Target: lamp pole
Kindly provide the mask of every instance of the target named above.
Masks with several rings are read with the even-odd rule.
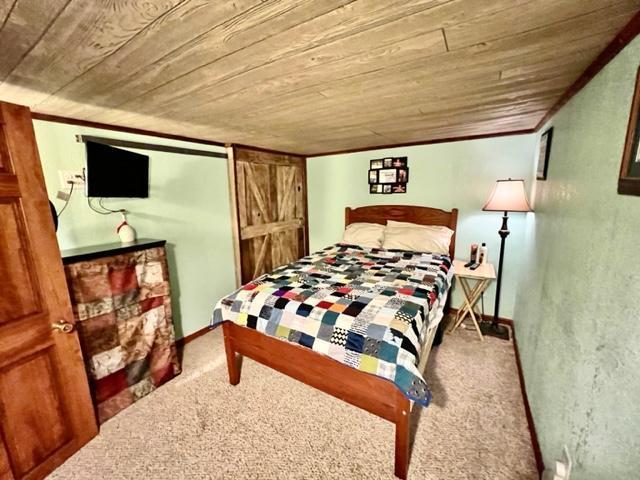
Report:
[[[507,340],[509,339],[509,332],[507,328],[498,324],[499,313],[500,297],[502,278],[502,274],[504,259],[505,242],[506,238],[510,233],[507,223],[508,221],[508,212],[504,210],[504,214],[502,218],[502,225],[498,233],[501,238],[501,244],[500,249],[495,301],[494,314],[493,318],[490,324],[486,326],[486,322],[482,322],[481,329],[483,334],[493,336]]]

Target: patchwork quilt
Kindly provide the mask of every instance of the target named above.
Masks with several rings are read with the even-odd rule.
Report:
[[[430,316],[430,312],[449,289],[453,273],[451,259],[446,255],[377,249],[364,249],[353,245],[337,244],[259,277],[218,302],[213,313],[212,326],[229,321],[311,349],[351,367],[392,381],[410,399],[425,406],[429,404],[431,395],[417,367]]]

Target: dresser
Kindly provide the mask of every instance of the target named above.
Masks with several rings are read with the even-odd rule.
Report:
[[[177,355],[174,329],[172,321],[169,280],[165,240],[141,239],[129,244],[114,243],[62,251],[64,267],[91,392],[98,420],[102,423],[179,374],[181,370]]]

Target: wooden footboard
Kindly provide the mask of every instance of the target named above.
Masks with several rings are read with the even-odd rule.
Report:
[[[225,321],[223,329],[230,384],[235,385],[240,381],[241,354],[309,385],[387,420],[395,423],[395,475],[403,480],[407,478],[409,458],[409,419],[411,403],[392,382],[349,367],[307,348],[286,342],[263,334],[251,329]]]

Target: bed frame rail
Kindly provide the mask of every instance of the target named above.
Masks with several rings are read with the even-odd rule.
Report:
[[[395,423],[395,475],[402,479],[406,479],[408,471],[409,453],[409,419],[411,408],[411,403],[392,382],[383,379],[349,367],[306,348],[277,339],[248,328],[229,322],[224,322],[223,329],[229,379],[232,385],[239,384],[241,373],[241,356],[243,355],[355,406]]]

